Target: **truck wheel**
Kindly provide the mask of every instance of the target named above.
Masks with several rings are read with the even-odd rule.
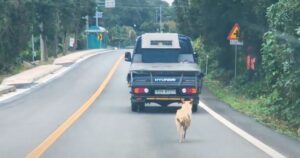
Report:
[[[145,103],[132,103],[131,106],[131,110],[134,112],[139,112],[144,111],[145,107]]]
[[[142,103],[138,104],[138,112],[141,112],[145,110],[145,103]]]
[[[136,103],[131,103],[131,111],[133,112],[137,112],[138,106]]]
[[[197,112],[198,110],[198,104],[193,104],[192,108],[192,112]]]

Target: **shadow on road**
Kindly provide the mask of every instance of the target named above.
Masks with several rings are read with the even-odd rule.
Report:
[[[181,107],[158,107],[160,106],[154,107],[148,107],[146,106],[144,110],[145,111],[140,112],[143,113],[147,113],[151,114],[156,113],[173,113],[175,114],[177,110],[178,109]]]
[[[146,105],[145,109],[139,113],[150,114],[160,114],[164,113],[169,114],[175,114],[176,112],[180,107],[181,106],[170,106],[166,107],[156,106],[148,106]],[[202,109],[199,107],[197,112],[193,112],[193,115],[198,114],[204,113],[203,109]]]

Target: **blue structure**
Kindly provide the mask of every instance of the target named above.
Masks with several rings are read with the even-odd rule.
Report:
[[[88,34],[88,49],[92,49],[107,48],[108,42],[108,31],[103,27],[92,26],[86,31]]]

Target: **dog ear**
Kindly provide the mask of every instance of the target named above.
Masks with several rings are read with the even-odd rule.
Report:
[[[191,99],[190,102],[190,104],[193,104],[193,99]]]

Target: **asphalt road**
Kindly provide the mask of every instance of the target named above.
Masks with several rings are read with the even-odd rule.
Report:
[[[192,124],[187,134],[187,142],[179,144],[174,120],[176,107],[167,108],[163,109],[153,104],[149,105],[144,113],[134,113],[130,111],[130,96],[125,78],[130,63],[122,62],[105,89],[86,112],[49,147],[42,156],[46,158],[71,158],[94,157],[109,157],[152,158],[156,157],[213,158],[264,158],[269,156],[261,150],[225,126],[200,107],[199,112],[193,114]],[[65,121],[91,97],[105,79],[111,68],[122,53],[114,52],[99,55],[86,60],[62,76],[44,86],[35,89],[30,93],[8,103],[0,105],[0,158],[15,158],[24,157],[34,149]],[[205,104],[231,122],[287,157],[300,157],[300,143],[277,133],[259,124],[253,120],[233,110],[221,102],[205,90],[201,97]]]

